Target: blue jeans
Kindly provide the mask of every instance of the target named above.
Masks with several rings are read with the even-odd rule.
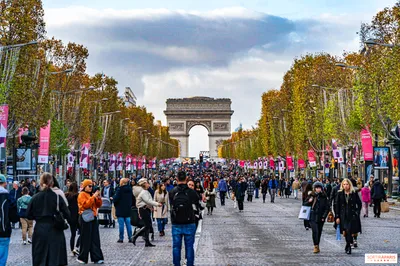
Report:
[[[259,198],[259,188],[256,188],[255,191],[255,198]]]
[[[165,227],[165,226],[167,223],[167,218],[156,218],[158,227],[158,231],[160,232],[164,231]]]
[[[184,237],[185,245],[185,252],[187,259],[187,266],[194,266],[194,243],[195,239],[196,227],[195,223],[190,224],[178,224],[172,225],[173,252],[173,262],[174,266],[181,266],[181,255],[182,237]]]
[[[5,266],[8,256],[9,246],[10,242],[10,238],[0,238],[0,266]]]
[[[127,229],[128,239],[129,241],[132,237],[132,227],[130,221],[130,217],[118,217],[119,229],[119,239],[122,240],[124,239],[124,224],[125,224]]]

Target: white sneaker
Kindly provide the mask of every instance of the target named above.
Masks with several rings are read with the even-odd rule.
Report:
[[[23,241],[23,245],[26,245],[28,243],[25,241]]]
[[[32,241],[29,237],[28,239],[28,243],[31,244],[32,244]]]
[[[77,259],[76,261],[81,264],[88,264],[84,262],[84,261]]]
[[[104,261],[103,260],[99,260],[99,261],[93,263],[96,264],[104,264]]]

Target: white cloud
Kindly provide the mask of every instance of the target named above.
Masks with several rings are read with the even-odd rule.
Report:
[[[235,112],[232,118],[232,130],[241,123],[248,128],[255,124],[260,117],[261,107],[261,93],[273,88],[279,88],[284,74],[290,67],[294,58],[306,53],[323,51],[339,55],[345,50],[355,50],[359,48],[357,32],[361,21],[370,20],[366,15],[356,16],[349,14],[334,15],[325,13],[313,19],[291,20],[287,18],[274,16],[238,7],[227,8],[204,12],[179,10],[173,11],[165,9],[119,10],[107,9],[101,10],[77,6],[68,8],[46,9],[46,20],[49,36],[80,43],[88,47],[90,54],[88,65],[88,70],[91,74],[102,71],[118,80],[121,89],[130,85],[138,97],[138,103],[146,106],[148,110],[154,113],[156,118],[165,122],[164,110],[166,99],[196,96],[223,97],[232,99],[232,107]]]

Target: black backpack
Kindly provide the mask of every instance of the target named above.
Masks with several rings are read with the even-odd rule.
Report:
[[[172,211],[171,216],[172,214],[172,220],[177,224],[186,224],[190,223],[195,220],[194,219],[194,211],[193,209],[191,200],[189,196],[189,192],[190,192],[189,188],[184,189],[180,188],[179,187],[173,198]]]

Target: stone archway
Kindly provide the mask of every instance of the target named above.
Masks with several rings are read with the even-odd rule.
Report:
[[[165,114],[167,118],[167,124],[169,127],[169,134],[180,142],[180,157],[188,157],[189,145],[188,139],[190,129],[197,125],[202,125],[208,130],[209,142],[209,148],[210,158],[218,158],[218,145],[220,145],[223,140],[230,138],[231,134],[231,117],[234,112],[231,108],[231,100],[224,98],[217,99],[206,97],[191,97],[193,98],[173,99],[167,99]]]

